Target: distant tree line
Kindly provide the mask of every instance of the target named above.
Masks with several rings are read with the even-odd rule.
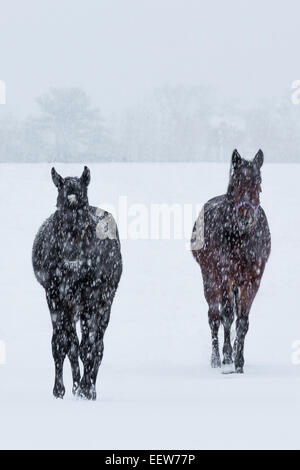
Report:
[[[217,103],[212,90],[201,87],[167,86],[155,90],[139,105],[103,118],[98,108],[92,106],[88,97],[83,90],[75,88],[52,89],[37,99],[38,113],[21,120],[0,111],[0,162],[98,162],[121,161],[196,162],[200,161],[223,162],[228,160],[233,148],[239,148],[245,156],[252,157],[260,146],[264,151],[267,161],[282,162],[300,162],[300,107],[292,103],[289,95],[275,102],[261,102],[251,109],[245,109],[235,102]]]

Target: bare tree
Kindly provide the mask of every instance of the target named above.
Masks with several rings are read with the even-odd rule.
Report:
[[[100,160],[104,155],[104,147],[105,133],[101,117],[98,109],[91,107],[90,102],[85,92],[77,88],[64,88],[60,89],[52,88],[50,91],[37,99],[38,104],[41,112],[40,116],[31,120],[31,126],[38,130],[42,138],[45,150],[48,154],[48,158],[52,161],[63,161]]]

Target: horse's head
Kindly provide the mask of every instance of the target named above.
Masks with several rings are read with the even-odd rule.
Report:
[[[82,174],[80,178],[74,177],[68,177],[64,178],[57,173],[54,166],[51,171],[52,179],[55,185],[58,189],[57,207],[61,210],[70,210],[74,211],[78,209],[82,209],[88,206],[87,188],[89,184],[90,180],[90,170],[85,166]]]
[[[255,225],[257,218],[257,213],[260,203],[261,181],[261,174],[260,170],[263,163],[264,157],[263,153],[260,149],[252,161],[242,159],[237,150],[234,150],[232,157],[230,176],[230,180],[227,194],[233,202],[239,228],[240,232],[244,233],[249,231]]]

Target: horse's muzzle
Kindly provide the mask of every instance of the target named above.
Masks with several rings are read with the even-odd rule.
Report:
[[[67,197],[70,204],[72,204],[72,205],[77,203],[77,196],[74,194],[69,194]]]

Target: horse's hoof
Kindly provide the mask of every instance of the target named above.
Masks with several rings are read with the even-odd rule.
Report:
[[[88,388],[86,387],[84,388],[80,388],[79,393],[79,395],[82,399],[95,401],[97,396],[95,386],[92,386]]]
[[[231,374],[235,372],[233,363],[229,363],[231,364],[222,364],[222,374]]]
[[[65,394],[65,389],[64,387],[60,388],[62,387],[57,388],[59,387],[54,387],[53,392],[54,397],[58,399],[63,399],[63,398]]]
[[[241,366],[236,366],[235,368],[235,372],[238,374],[243,374],[244,372],[243,367]]]
[[[211,362],[211,366],[214,370],[216,368],[221,368],[221,362],[220,358],[216,357],[212,357]]]
[[[83,391],[81,390],[78,395],[80,398],[85,400],[94,401],[96,400],[96,393],[92,393]]]

